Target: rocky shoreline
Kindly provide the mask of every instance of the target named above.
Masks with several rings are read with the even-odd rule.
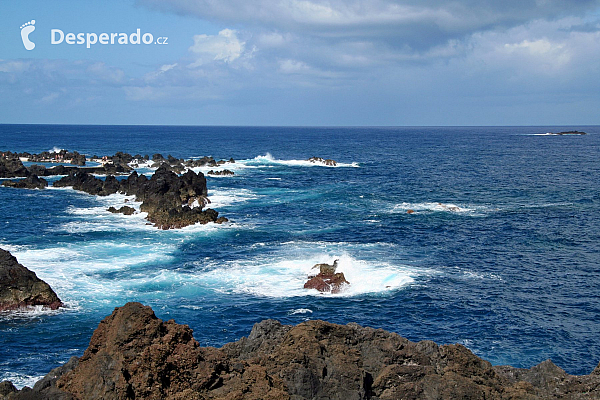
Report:
[[[288,327],[270,319],[255,324],[249,336],[219,348],[201,347],[188,326],[158,319],[151,308],[138,303],[127,303],[102,321],[96,329],[84,354],[53,370],[32,388],[17,389],[8,381],[0,383],[0,399],[86,399],[337,399],[341,400],[392,399],[600,399],[600,364],[590,375],[576,376],[568,374],[548,360],[529,369],[521,369],[508,366],[494,366],[476,356],[462,345],[438,345],[430,341],[412,342],[394,333],[353,324],[341,325],[315,320]]]
[[[22,160],[37,162],[49,162],[68,161],[78,165],[85,165],[86,157],[76,152],[71,153],[65,150],[55,153],[46,152],[38,154],[2,152],[0,156],[0,178],[24,177],[18,181],[10,180],[3,182],[3,186],[31,189],[42,189],[48,186],[48,182],[39,176],[66,175],[52,184],[56,187],[68,187],[94,195],[103,196],[119,193],[135,196],[136,201],[142,202],[140,210],[148,214],[147,219],[155,226],[161,229],[180,228],[198,223],[205,224],[211,222],[220,224],[229,220],[224,217],[219,217],[218,212],[212,209],[203,209],[208,203],[206,179],[202,172],[195,173],[190,168],[206,166],[217,167],[229,163],[235,163],[234,159],[216,161],[211,157],[186,160],[174,158],[170,155],[166,158],[157,153],[150,157],[119,152],[112,156],[94,156],[90,159],[102,165],[97,167],[81,167],[60,165],[50,168],[40,165],[24,166]],[[151,168],[157,168],[151,178],[138,174],[131,165],[138,166],[142,163],[152,163]],[[135,211],[131,207],[126,206],[109,211],[132,215]],[[230,170],[216,171],[209,171],[215,175],[234,175]],[[114,176],[130,174],[127,178],[119,180]],[[92,174],[107,175],[103,181]]]

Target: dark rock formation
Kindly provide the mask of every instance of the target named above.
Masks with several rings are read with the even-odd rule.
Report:
[[[131,215],[135,213],[135,209],[131,207],[127,206],[123,206],[118,209],[115,209],[117,208],[111,206],[106,210],[112,213],[120,213],[126,215]]]
[[[48,307],[51,309],[56,309],[62,306],[62,302],[48,284],[38,278],[35,273],[18,263],[17,259],[6,250],[0,249],[0,311],[12,310],[25,307],[40,305]]]
[[[336,273],[337,265],[338,260],[335,260],[333,265],[327,264],[318,264],[313,267],[313,269],[319,268],[319,273],[313,276],[309,276],[309,280],[304,285],[304,289],[315,289],[321,292],[328,293],[338,293],[343,290],[343,288],[349,284],[343,273]]]
[[[104,181],[84,172],[72,173],[55,182],[54,186],[60,187],[71,186],[76,190],[83,191],[90,194],[103,196],[113,194],[118,192],[136,196],[137,200],[142,202],[141,211],[149,213],[147,219],[161,229],[179,228],[198,223],[216,222],[221,223],[228,220],[218,216],[218,212],[211,209],[203,210],[204,205],[208,205],[206,179],[202,173],[197,174],[190,170],[180,176],[173,172],[168,164],[163,162],[150,179],[134,171],[128,178],[120,181],[110,174]]]
[[[89,346],[79,361],[74,360],[53,371],[33,388],[15,392],[10,383],[3,383],[0,389],[8,399],[157,399],[354,399],[358,400],[419,399],[600,399],[600,365],[591,375],[575,376],[567,374],[548,360],[530,369],[520,369],[504,366],[494,367],[488,362],[477,357],[462,345],[438,345],[430,341],[412,342],[393,333],[352,324],[338,325],[320,321],[308,321],[295,326],[285,326],[274,320],[266,320],[256,324],[248,337],[225,345],[220,349],[199,347],[188,326],[176,324],[173,320],[163,322],[155,316],[151,308],[137,303],[129,303],[115,311],[101,322],[92,337]]]
[[[29,172],[27,169],[19,159],[18,157],[12,155],[12,153],[5,152],[0,155],[0,178],[6,178],[25,177],[29,176]]]
[[[2,183],[2,185],[8,187],[20,188],[33,189],[43,189],[48,186],[48,182],[44,179],[32,174],[27,177],[27,178],[16,181],[9,180]]]
[[[207,172],[207,175],[222,176],[233,176],[234,174],[234,172],[226,169],[225,170],[217,171],[211,170]]]
[[[337,162],[331,159],[324,159],[320,157],[312,157],[307,160],[313,163],[318,163],[323,164],[329,166],[336,166],[337,164]]]

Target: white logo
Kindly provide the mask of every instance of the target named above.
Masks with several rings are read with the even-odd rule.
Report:
[[[35,29],[35,20],[31,20],[31,21],[24,24],[20,27],[21,31],[21,35],[24,47],[28,50],[33,50],[35,47],[35,43],[32,42],[29,38],[29,34],[33,32]]]

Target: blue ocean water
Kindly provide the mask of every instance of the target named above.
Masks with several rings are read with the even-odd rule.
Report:
[[[0,245],[53,286],[68,308],[55,312],[42,311],[14,316],[0,316],[0,380],[10,379],[19,385],[28,385],[73,355],[81,355],[100,320],[127,301],[139,301],[152,306],[159,317],[189,324],[201,345],[218,346],[248,334],[253,323],[271,317],[293,325],[307,319],[321,319],[337,323],[353,322],[396,332],[412,340],[430,339],[438,343],[461,343],[494,364],[530,367],[548,358],[571,374],[587,374],[600,362],[600,215],[599,126],[576,127],[589,133],[585,136],[536,136],[565,127],[331,128],[6,125],[0,125],[0,150],[39,152],[58,147],[98,156],[123,151],[133,154],[170,154],[179,158],[201,157],[235,158],[234,177],[207,177],[212,207],[231,220],[230,224],[197,226],[163,232],[147,225],[141,216],[110,215],[105,208],[123,204],[125,196],[96,197],[68,189],[23,190],[0,187]],[[301,288],[312,265],[337,259],[351,286],[342,295],[322,295]],[[303,162],[313,155],[338,160],[335,168]]]

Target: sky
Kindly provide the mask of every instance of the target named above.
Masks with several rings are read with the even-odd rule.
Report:
[[[600,119],[600,0],[369,0],[115,0],[93,1],[57,0],[0,0],[0,123],[327,126],[388,126],[599,125]],[[91,43],[105,32],[108,43]],[[67,34],[73,33],[73,44],[66,43]],[[85,42],[76,44],[80,32]],[[125,35],[128,44],[117,43]],[[140,44],[134,43],[140,29]]]

